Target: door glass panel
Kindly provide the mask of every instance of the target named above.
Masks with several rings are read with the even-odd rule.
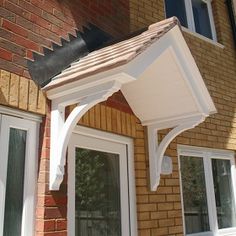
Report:
[[[209,38],[212,39],[212,35],[210,21],[209,17],[207,4],[204,1],[200,0],[192,0],[192,8],[193,10],[194,20],[196,32]]]
[[[181,175],[182,181],[183,199],[184,205],[185,225],[187,234],[203,232],[210,230],[209,224],[209,220],[207,204],[206,189],[205,181],[204,172],[203,158],[186,156],[181,156],[180,160],[181,164]]]
[[[166,16],[168,18],[175,16],[178,18],[182,26],[188,27],[187,26],[187,20],[185,6],[184,0],[180,0],[176,1],[172,0],[165,0]]]
[[[236,215],[234,199],[231,176],[231,171],[230,169],[231,165],[229,160],[226,160],[212,159],[212,166],[214,185],[216,203],[217,213],[218,225],[219,229],[231,227],[236,227]]]
[[[75,236],[121,236],[121,220],[120,197],[120,187],[119,164],[119,155],[110,153],[80,148],[76,148],[76,162],[75,201]]]
[[[24,179],[25,154],[27,132],[26,131],[13,128],[10,128],[9,148],[8,155],[7,179],[6,184],[5,208],[4,223],[4,236],[17,236],[21,235],[22,212],[23,208]]]

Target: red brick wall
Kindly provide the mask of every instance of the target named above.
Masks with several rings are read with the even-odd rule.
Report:
[[[211,117],[205,122],[193,130],[184,133],[172,142],[166,153],[173,157],[174,170],[173,174],[161,179],[161,185],[156,192],[150,192],[148,182],[148,159],[145,154],[146,150],[144,133],[144,129],[137,121],[135,126],[131,121],[130,111],[121,94],[117,93],[110,99],[105,102],[106,106],[92,108],[87,115],[83,117],[82,124],[132,137],[135,142],[135,161],[139,235],[145,236],[168,235],[174,235],[179,236],[183,234],[178,166],[176,147],[176,143],[236,150],[235,87],[235,51],[233,47],[232,35],[225,5],[223,0],[212,1],[218,39],[225,47],[224,49],[206,42],[185,32],[185,36],[218,109],[218,114]],[[92,22],[116,37],[164,18],[164,10],[163,1],[156,1],[134,0],[130,1],[130,13],[128,0],[111,1],[107,0],[47,0],[0,0],[0,68],[19,75],[29,77],[25,58],[32,58],[32,51],[42,52],[42,46],[50,47],[52,41],[59,43],[61,37],[67,38],[67,32],[74,33],[75,28],[79,29],[87,22]],[[66,236],[66,185],[64,184],[59,192],[50,192],[48,188],[50,137],[50,104],[48,103],[47,115],[41,127],[40,138],[41,142],[39,148],[40,152],[39,157],[38,194],[37,208],[36,231],[36,236]],[[7,82],[5,87],[6,97],[10,97],[8,90],[12,93],[11,82]],[[35,101],[35,109],[27,109],[31,112],[36,112],[38,106]],[[29,94],[36,94],[36,88],[29,90]],[[134,136],[129,129],[136,127]],[[0,96],[4,86],[0,84]],[[6,101],[5,105],[13,106]],[[110,106],[118,108],[116,111]],[[12,74],[9,81],[13,80]],[[106,114],[105,119],[101,114]],[[101,123],[106,120],[105,124]]]
[[[32,59],[32,52],[43,53],[42,46],[51,48],[51,41],[60,44],[60,37],[68,39],[68,33],[75,34],[75,29],[79,29],[88,22],[94,23],[114,36],[119,36],[129,31],[129,25],[127,22],[129,15],[128,11],[129,2],[125,0],[110,1],[74,0],[0,0],[0,68],[21,76],[29,77],[26,62],[26,58]]]
[[[75,29],[82,30],[82,27],[89,22],[98,26],[115,37],[119,37],[129,32],[129,1],[123,0],[112,1],[106,0],[100,1],[82,0],[0,0],[0,68],[9,73],[16,75],[20,79],[30,78],[27,68],[27,59],[33,59],[32,52],[43,53],[43,47],[51,48],[52,42],[60,44],[61,37],[68,40],[68,33],[75,34]],[[66,235],[66,206],[67,202],[66,191],[66,185],[64,184],[59,192],[50,192],[48,189],[50,141],[50,102],[47,101],[47,105],[46,116],[43,120],[40,131],[39,158],[38,187],[38,193],[36,211],[36,224],[35,229],[36,235],[55,235],[59,236]],[[131,112],[126,103],[121,93],[117,93],[106,103],[110,106],[120,107],[120,109],[127,112]],[[0,96],[3,87],[0,80]],[[12,106],[7,101],[3,105]],[[5,94],[4,98],[9,97],[9,93]],[[38,97],[36,92],[33,96]],[[3,104],[0,97],[0,104]]]

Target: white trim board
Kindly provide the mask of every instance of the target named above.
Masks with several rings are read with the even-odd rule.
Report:
[[[38,122],[33,121],[0,114],[0,148],[1,152],[0,161],[1,162],[0,169],[0,235],[2,235],[3,231],[4,216],[5,204],[5,200],[6,182],[7,174],[8,152],[8,147],[10,128],[14,128],[23,130],[27,131],[26,149],[25,158],[24,184],[23,197],[23,206],[22,219],[21,236],[34,236],[35,216],[35,199],[37,182],[37,178],[38,148],[39,126]]]
[[[231,172],[232,182],[234,197],[234,203],[236,207],[236,181],[235,158],[235,154],[233,151],[229,150],[218,149],[204,148],[193,146],[181,145],[177,145],[178,158],[179,168],[180,187],[181,197],[182,213],[184,229],[184,235],[191,236],[225,236],[236,235],[236,227],[229,228],[223,229],[218,229],[216,206],[214,188],[212,172],[211,159],[216,159],[229,160],[231,164]],[[203,160],[205,179],[207,199],[207,203],[209,218],[210,230],[212,231],[202,233],[190,234],[186,234],[185,229],[184,203],[183,194],[182,182],[181,173],[180,156],[189,156],[202,158]]]
[[[212,0],[200,0],[205,3],[206,3],[208,12],[210,27],[211,29],[212,39],[206,37],[196,32],[194,17],[193,11],[192,8],[192,0],[184,0],[185,10],[184,8],[186,15],[186,19],[187,23],[188,31],[194,34],[199,35],[198,37],[203,39],[214,44],[214,42],[217,46],[217,37],[214,20],[211,3],[212,3]],[[166,15],[166,7],[165,9],[165,17]],[[182,28],[186,29],[185,27]]]
[[[27,112],[16,109],[15,109],[8,107],[7,107],[0,105],[0,114],[3,114],[11,116],[16,117],[23,119],[39,122],[42,122],[42,116]]]
[[[121,201],[121,208],[123,208],[122,224],[127,226],[122,230],[122,235],[133,236],[137,236],[137,227],[136,204],[135,182],[134,165],[133,142],[131,138],[129,138],[118,135],[96,130],[94,129],[77,126],[74,130],[69,143],[68,152],[68,208],[68,234],[72,236],[74,235],[74,198],[75,194],[74,190],[75,180],[75,164],[74,159],[75,151],[74,153],[75,147],[79,147],[114,153],[118,153],[124,155],[119,157],[124,159],[120,164],[124,167],[120,169],[120,173],[124,173],[120,176],[121,180],[121,185],[125,180],[129,182],[127,182],[127,190],[120,195],[122,200],[122,194],[125,201],[125,206],[123,206]],[[123,164],[125,159],[127,162],[127,166]],[[128,180],[125,178],[127,173]],[[122,148],[122,152],[121,153],[120,148]]]

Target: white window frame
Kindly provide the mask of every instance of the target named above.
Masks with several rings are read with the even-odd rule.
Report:
[[[233,4],[234,15],[236,19],[236,0],[233,0],[232,6]]]
[[[122,235],[127,236],[137,236],[137,223],[136,204],[135,181],[133,153],[133,140],[130,138],[114,134],[85,127],[77,126],[74,130],[69,143],[68,148],[68,208],[67,213],[68,219],[68,235],[74,236],[75,222],[75,204],[74,206],[75,198],[75,188],[74,190],[75,182],[75,147],[79,147],[84,148],[93,149],[93,144],[88,142],[82,141],[82,137],[90,137],[99,140],[104,141],[104,144],[101,143],[101,146],[95,150],[116,153],[116,150],[113,150],[107,146],[107,141],[111,143],[125,145],[125,152],[127,156],[127,166],[125,166],[123,161],[120,160],[120,171],[122,171],[122,167],[128,169],[127,177],[126,174],[122,175],[120,173],[120,180],[121,184],[125,177],[128,179],[127,186],[127,192],[124,192],[121,188],[121,205],[124,200],[124,208],[128,208],[129,214],[122,214],[122,204],[121,207],[121,218],[122,224],[126,224],[125,228],[130,232],[128,234],[124,233],[122,228]]]
[[[35,216],[35,207],[37,179],[38,148],[39,126],[40,121],[41,123],[41,117],[39,116],[0,106],[0,148],[1,152],[0,157],[0,220],[0,235],[3,235],[4,219],[5,204],[6,182],[7,177],[8,155],[10,128],[14,128],[27,131],[25,158],[24,185],[23,196],[23,206],[22,217],[21,236],[34,236]]]
[[[184,235],[193,236],[217,236],[215,235],[223,236],[232,235],[232,236],[236,234],[236,227],[229,228],[223,229],[218,229],[217,213],[216,208],[213,177],[212,172],[211,158],[212,159],[230,160],[231,166],[231,170],[232,182],[234,197],[235,207],[236,205],[236,180],[235,159],[233,151],[216,149],[205,148],[197,147],[182,145],[178,145],[177,148],[178,152],[178,156],[180,185],[181,199],[182,209],[182,213],[184,228]],[[185,230],[184,203],[183,197],[181,171],[180,160],[180,156],[189,156],[203,158],[206,186],[207,201],[209,218],[210,230],[212,231],[200,233],[194,234],[186,234]]]
[[[212,39],[207,38],[206,36],[202,35],[201,34],[196,32],[194,18],[192,7],[192,1],[190,0],[184,0],[185,5],[185,9],[187,21],[188,29],[193,32],[197,35],[199,35],[202,37],[206,38],[215,42],[217,42],[217,37],[216,32],[213,15],[211,3],[212,3],[212,0],[202,0],[203,2],[207,4],[208,13],[209,17],[211,31],[212,35]],[[184,26],[183,28],[185,28]]]

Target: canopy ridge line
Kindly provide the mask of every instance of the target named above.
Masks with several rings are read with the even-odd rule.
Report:
[[[87,89],[86,90],[88,94],[83,98],[79,102],[79,103],[65,120],[65,108],[68,103],[59,103],[52,101],[51,126],[51,141],[50,166],[50,190],[59,190],[61,182],[63,181],[64,173],[64,169],[66,158],[66,152],[70,137],[76,125],[83,115],[91,108],[97,104],[108,99],[112,94],[118,91],[121,87],[122,83],[118,81],[113,81],[113,83],[109,82],[104,85],[102,90],[102,86],[100,86],[101,90],[94,93],[94,87],[91,87],[91,90]],[[81,90],[78,94],[78,97],[80,97]],[[70,98],[68,95],[68,101]],[[74,104],[75,102],[71,103]]]
[[[162,169],[163,166],[164,154],[168,146],[173,140],[173,139],[181,133],[189,129],[193,128],[204,121],[206,117],[202,115],[203,116],[191,117],[193,118],[188,118],[178,125],[174,127],[173,128],[163,139],[158,145],[158,131],[162,129],[163,128],[158,128],[158,126],[154,124],[152,125],[147,126],[148,140],[149,140],[148,144],[149,150],[149,157],[150,179],[150,185],[151,191],[156,191],[158,186],[159,186],[160,180],[160,175],[162,174],[166,174]],[[171,170],[169,174],[172,172],[172,165],[170,166]]]

